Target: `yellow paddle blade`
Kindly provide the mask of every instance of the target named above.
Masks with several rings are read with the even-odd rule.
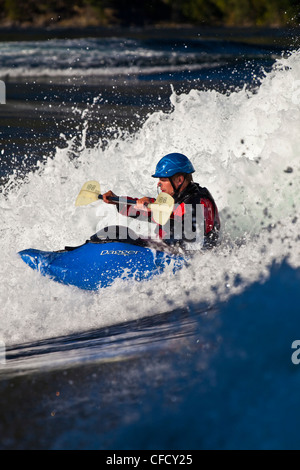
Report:
[[[150,204],[148,206],[151,210],[154,221],[158,224],[163,226],[167,223],[173,211],[175,202],[172,196],[166,193],[160,193],[155,202],[156,203]]]
[[[96,181],[87,181],[83,186],[76,200],[75,205],[76,207],[83,206],[90,204],[97,201],[99,196],[101,193],[100,188],[100,184]]]

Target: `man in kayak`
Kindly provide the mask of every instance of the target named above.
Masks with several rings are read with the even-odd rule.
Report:
[[[171,195],[174,199],[175,205],[167,227],[158,225],[156,231],[159,238],[170,244],[193,242],[199,239],[198,235],[204,239],[204,247],[209,248],[216,246],[219,237],[220,225],[220,221],[217,206],[212,196],[209,191],[193,181],[193,174],[195,170],[191,162],[185,155],[178,153],[172,153],[165,156],[158,162],[155,172],[152,177],[157,178],[158,182],[157,186],[160,191]],[[115,204],[122,215],[136,218],[141,217],[145,219],[151,220],[151,211],[147,206],[156,200],[148,197],[136,199],[136,205],[121,204],[111,201],[110,197],[116,197],[112,191],[107,191],[103,196],[103,202],[110,204]],[[199,209],[202,209],[202,222],[204,216],[204,228],[202,224],[199,228]],[[188,217],[190,222],[186,224]]]

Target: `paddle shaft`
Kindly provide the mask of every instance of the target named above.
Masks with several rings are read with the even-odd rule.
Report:
[[[108,199],[114,202],[119,203],[124,203],[130,205],[135,205],[137,202],[137,200],[132,198],[125,197],[121,197],[115,196],[116,197],[110,196],[112,197],[108,197]],[[158,205],[154,203],[154,205],[150,203],[150,204],[145,203],[144,206],[150,209],[154,206]],[[101,195],[98,195],[98,199],[103,200],[103,195],[99,194]]]
[[[166,224],[170,217],[173,211],[174,207],[174,199],[169,195],[165,193],[160,193],[157,198],[155,202],[151,203],[144,203],[144,206],[151,210],[153,221],[162,226]],[[100,185],[97,181],[89,181],[84,184],[77,198],[75,203],[76,207],[84,206],[92,203],[97,201],[98,199],[103,200],[103,196],[101,193]],[[108,199],[118,204],[136,205],[138,200],[136,199],[124,197],[110,196]]]
[[[108,199],[114,202],[119,203],[124,203],[130,205],[134,205],[138,202],[137,201],[136,199],[125,197],[112,196],[108,197]],[[156,203],[151,203],[149,204],[144,204],[147,208],[151,210],[154,208],[157,209],[158,207],[160,211],[165,212],[171,214],[173,210],[173,204],[171,208],[167,204],[164,206],[160,205]],[[103,195],[99,194],[97,199],[103,200]],[[169,217],[170,216],[166,217],[169,218]]]
[[[129,198],[123,197],[125,198],[121,198],[117,196],[115,197],[108,197],[108,199],[112,201],[117,203],[121,203],[121,202],[125,203],[129,205],[135,205],[137,201],[135,199]],[[100,194],[97,198],[103,200],[103,195]]]

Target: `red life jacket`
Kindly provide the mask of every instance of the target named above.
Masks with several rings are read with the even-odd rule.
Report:
[[[197,183],[192,182],[181,192],[175,196],[175,208],[170,218],[178,221],[180,218],[184,225],[184,218],[187,211],[187,204],[191,207],[194,219],[193,224],[193,232],[197,232],[196,219],[196,211],[199,204],[203,206],[204,211],[204,242],[207,247],[215,246],[217,242],[221,225],[217,206],[212,196],[207,188],[203,188]],[[158,232],[160,238],[165,239],[166,235],[162,227],[159,227]],[[183,229],[183,239],[185,238]]]
[[[205,188],[200,187],[197,183],[192,182],[181,192],[175,196],[175,207],[173,212],[170,217],[170,223],[168,226],[168,231],[165,231],[163,226],[158,225],[156,231],[158,237],[170,242],[191,241],[186,239],[184,231],[184,218],[187,211],[187,206],[192,209],[193,225],[193,232],[196,233],[199,229],[196,225],[196,218],[197,206],[202,205],[204,210],[204,242],[205,246],[210,247],[215,246],[218,240],[220,228],[221,225],[218,210],[215,202],[209,191]],[[146,211],[136,210],[133,205],[126,205],[117,206],[120,213],[127,216],[134,218],[142,217],[149,221],[153,221],[150,214]],[[181,222],[182,226],[182,238],[177,240],[174,232],[175,223]],[[151,199],[152,203],[156,199]]]

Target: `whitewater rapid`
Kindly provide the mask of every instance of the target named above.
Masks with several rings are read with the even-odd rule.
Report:
[[[271,72],[266,73],[259,88],[223,94],[213,91],[191,91],[187,94],[171,94],[172,111],[152,113],[141,128],[133,134],[121,132],[104,145],[101,139],[94,148],[86,148],[84,137],[74,159],[74,141],[69,141],[66,148],[57,148],[54,158],[50,157],[35,171],[22,176],[13,173],[0,196],[1,231],[0,247],[1,255],[0,290],[1,317],[0,338],[6,344],[21,343],[101,327],[182,307],[191,309],[198,305],[216,305],[241,292],[254,281],[267,281],[272,263],[280,263],[284,258],[293,268],[300,265],[299,240],[300,112],[300,51],[295,51],[287,57],[277,60]],[[156,195],[156,183],[151,177],[157,161],[168,152],[182,152],[192,160],[196,170],[195,180],[210,190],[219,206],[223,230],[223,244],[213,252],[195,255],[189,266],[173,276],[171,270],[149,282],[130,284],[126,281],[119,281],[110,288],[91,293],[55,283],[28,268],[17,255],[18,251],[28,248],[55,250],[68,246],[81,244],[100,228],[116,222],[124,224],[128,222],[117,216],[115,209],[100,202],[87,207],[75,208],[74,202],[83,182],[94,179],[100,181],[102,192],[112,189],[118,194],[131,196]],[[142,233],[148,229],[129,220],[130,227]]]

